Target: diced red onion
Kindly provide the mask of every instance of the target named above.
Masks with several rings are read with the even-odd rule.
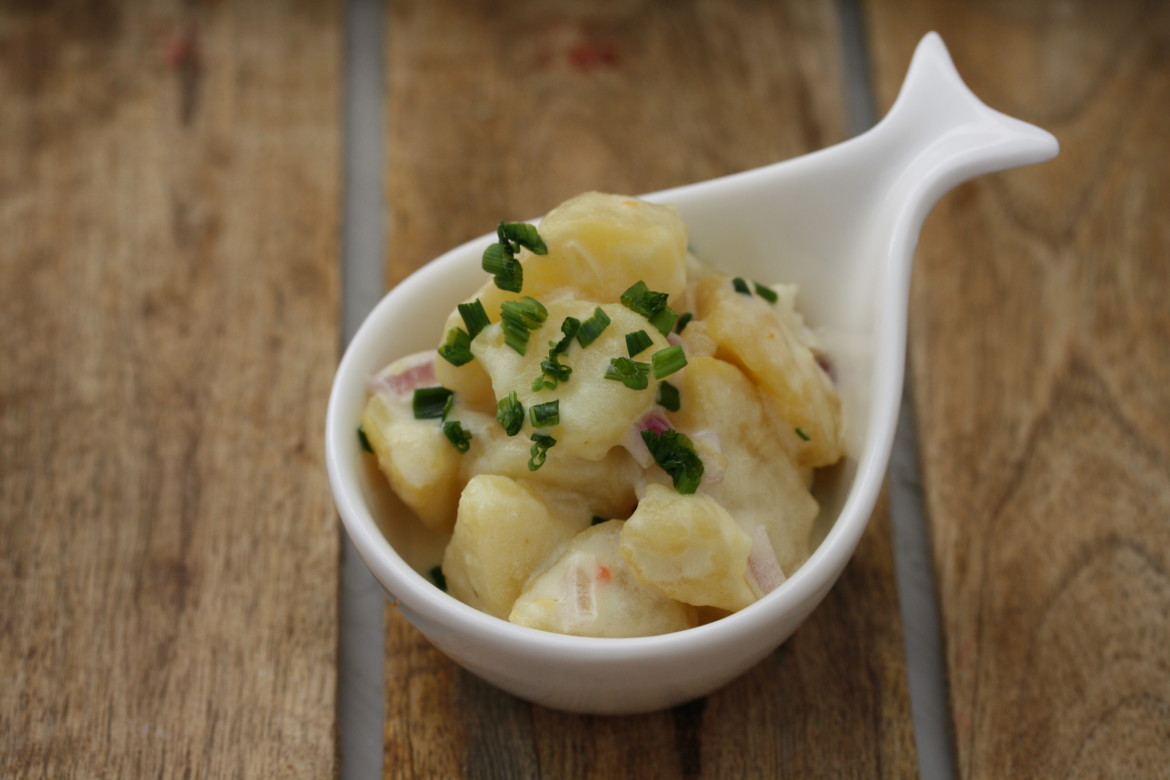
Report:
[[[756,588],[762,595],[769,593],[777,588],[785,581],[786,577],[777,560],[765,527],[760,524],[752,534],[752,547],[748,557],[748,572],[749,580],[753,581]]]
[[[369,393],[389,395],[399,400],[409,399],[416,388],[433,386],[436,382],[435,367],[434,361],[437,354],[433,351],[424,351],[407,356],[396,361],[373,375],[367,382]]]

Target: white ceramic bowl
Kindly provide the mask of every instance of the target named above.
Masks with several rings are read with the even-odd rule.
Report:
[[[477,611],[442,592],[408,565],[381,529],[396,522],[384,504],[385,489],[361,452],[355,433],[366,396],[365,379],[396,357],[437,346],[448,311],[475,292],[486,277],[479,267],[483,247],[495,240],[492,233],[448,252],[403,281],[378,304],[352,340],[337,371],[327,412],[326,453],[331,485],[342,520],[360,555],[404,615],[440,650],[472,672],[515,695],[551,707],[588,713],[627,713],[659,709],[705,695],[740,675],[784,642],[825,596],[850,558],[864,530],[883,479],[892,442],[901,390],[911,257],[922,221],[937,199],[951,187],[978,174],[1044,160],[1056,154],[1056,141],[1048,133],[988,109],[962,84],[939,37],[931,33],[920,43],[898,100],[885,119],[868,133],[838,146],[772,166],[646,197],[676,204],[688,225],[693,248],[729,272],[766,282],[795,282],[801,286],[799,305],[806,318],[825,338],[842,398],[849,456],[816,489],[823,508],[814,532],[818,545],[808,561],[776,590],[744,610],[713,623],[677,633],[643,638],[609,639],[570,637],[517,626]]]

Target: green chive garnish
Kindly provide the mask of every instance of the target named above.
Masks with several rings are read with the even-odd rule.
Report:
[[[641,390],[648,387],[648,377],[651,364],[633,361],[625,356],[611,359],[605,374],[606,379],[621,381],[626,387],[636,390]]]
[[[670,333],[674,326],[678,317],[677,313],[667,305],[668,294],[649,290],[646,284],[642,281],[638,281],[622,294],[620,300],[623,305],[646,318],[664,336]]]
[[[503,290],[517,293],[521,291],[523,278],[522,268],[520,263],[504,244],[498,243],[489,246],[483,253],[481,263],[483,270],[493,275],[494,281],[497,287]]]
[[[470,442],[473,437],[469,431],[463,429],[459,421],[455,420],[450,420],[443,423],[442,429],[445,436],[457,450],[461,453],[467,452],[470,446]]]
[[[691,494],[695,492],[701,481],[704,470],[703,462],[698,456],[691,441],[683,434],[671,428],[659,434],[650,429],[642,431],[641,436],[658,466],[671,476],[674,487],[680,494]]]
[[[674,345],[658,351],[654,353],[651,359],[655,378],[661,379],[674,373],[687,365],[687,361],[682,345]]]
[[[666,307],[657,314],[648,319],[649,323],[657,329],[664,337],[671,333],[675,325],[679,315],[670,307]]]
[[[736,292],[751,297],[751,290],[745,280],[740,277],[736,277],[732,280],[732,284]]]
[[[632,358],[652,345],[652,339],[643,329],[632,333],[626,334],[625,338],[628,354]]]
[[[754,289],[757,295],[773,304],[777,302],[779,297],[777,292],[771,288],[764,285],[758,282],[753,282]]]
[[[471,349],[471,336],[461,328],[456,327],[451,329],[448,333],[444,344],[438,348],[438,354],[454,366],[461,366],[474,359]]]
[[[662,310],[667,304],[668,297],[666,293],[651,291],[644,281],[638,281],[624,292],[620,298],[621,303],[636,313],[648,318]]]
[[[357,436],[363,450],[368,453],[373,454],[374,452],[363,426],[359,425],[357,428]]]
[[[550,427],[560,424],[559,409],[559,400],[552,401],[532,406],[529,410],[529,415],[531,422],[534,427]]]
[[[534,226],[526,223],[513,222],[509,223],[499,222],[497,229],[498,243],[490,245],[483,253],[482,268],[493,275],[495,283],[500,289],[513,292],[521,292],[523,277],[522,268],[516,256],[521,246],[538,255],[547,254],[547,247]]]
[[[523,356],[526,352],[530,332],[539,327],[547,318],[547,309],[538,301],[533,298],[526,296],[515,300],[504,301],[501,305],[501,322],[506,344]]]
[[[412,408],[415,419],[441,419],[445,417],[453,402],[454,392],[442,386],[419,388],[414,391],[412,399]]]
[[[533,381],[531,389],[535,392],[545,389],[555,389],[560,382],[567,381],[572,373],[572,368],[559,362],[558,345],[550,343],[550,351],[548,357],[541,362],[542,374]]]
[[[499,400],[497,404],[496,418],[508,436],[515,436],[520,430],[524,421],[524,409],[514,390],[509,395]]]
[[[554,347],[555,352],[560,353],[566,352],[571,344],[572,339],[576,336],[581,326],[581,322],[575,318],[571,317],[566,317],[561,326],[562,338]]]
[[[683,312],[680,316],[676,323],[675,330],[676,333],[681,334],[693,317],[693,312]]]
[[[522,222],[500,222],[496,232],[500,242],[509,248],[514,255],[519,247],[523,247],[537,255],[545,255],[548,251],[546,244],[540,236],[535,226]]]
[[[799,438],[806,442],[811,441],[811,437],[802,430],[802,429],[798,427],[794,429]]]
[[[548,435],[537,433],[533,433],[530,439],[534,443],[530,450],[530,459],[528,465],[529,471],[536,471],[543,465],[546,459],[548,450],[556,444],[556,439]]]
[[[656,398],[656,403],[669,411],[676,412],[680,410],[680,396],[677,387],[666,381],[663,381],[658,384]]]
[[[433,584],[441,590],[447,593],[447,584],[445,576],[440,565],[436,565],[429,570],[428,574]]]
[[[483,328],[487,326],[490,322],[483,305],[479,299],[475,299],[473,302],[458,304],[457,308],[466,326],[470,339],[474,339]]]
[[[576,332],[576,339],[582,348],[587,347],[595,341],[611,322],[610,318],[600,307],[596,307],[591,317],[580,324],[579,328]]]

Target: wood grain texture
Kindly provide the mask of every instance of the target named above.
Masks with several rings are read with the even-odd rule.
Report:
[[[882,104],[888,106],[914,44],[927,29],[940,31],[967,82],[990,105],[1051,130],[1063,144],[1056,162],[975,181],[943,199],[923,231],[913,290],[911,357],[924,478],[940,587],[960,775],[967,777],[1164,777],[1170,762],[1170,361],[1170,275],[1167,271],[1170,158],[1170,7],[1162,3],[971,3],[919,2],[866,4]]]
[[[320,777],[336,772],[335,686],[338,539],[321,456],[323,410],[339,340],[337,292],[339,19],[335,4],[281,2],[227,4],[129,3],[5,4],[0,19],[0,515],[0,777]]]
[[[725,174],[797,155],[843,139],[844,125],[837,23],[831,5],[816,3],[717,2],[576,4],[445,2],[392,3],[389,30],[388,182],[391,211],[388,274],[393,283],[452,245],[490,230],[498,219],[537,216],[563,199],[586,189],[639,193]],[[440,655],[393,609],[388,610],[385,771],[387,777],[636,777],[911,776],[916,770],[887,520],[883,505],[847,573],[823,606],[789,642],[751,672],[714,696],[666,712],[618,718],[569,715],[529,705],[481,682]]]

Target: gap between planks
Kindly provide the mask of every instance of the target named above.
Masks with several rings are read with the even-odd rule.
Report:
[[[343,349],[384,291],[385,190],[382,182],[384,73],[382,34],[386,19],[379,0],[348,0],[346,7],[346,74],[344,114],[343,317]],[[889,492],[898,590],[903,623],[911,701],[921,777],[952,778],[955,766],[936,592],[920,485],[912,403],[907,392],[904,396],[889,472]],[[384,701],[383,593],[346,537],[343,548],[338,700],[342,780],[382,776]],[[838,0],[844,68],[848,132],[855,136],[872,126],[877,119],[863,16],[857,0]]]
[[[385,15],[381,0],[347,0],[345,7],[345,100],[343,108],[344,142],[344,193],[342,238],[343,350],[384,292],[384,266],[385,204],[383,180],[383,135],[382,116],[385,63],[382,46]],[[341,780],[383,777],[384,668],[383,593],[342,528],[342,533],[341,601],[339,608],[338,724]]]

